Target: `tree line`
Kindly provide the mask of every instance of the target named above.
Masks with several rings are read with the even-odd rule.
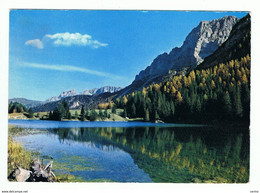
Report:
[[[250,104],[250,68],[251,60],[249,54],[239,60],[232,60],[226,63],[222,63],[204,70],[193,70],[184,76],[180,75],[175,76],[164,82],[153,84],[148,87],[142,89],[142,91],[137,91],[116,99],[115,104],[120,108],[124,108],[125,115],[132,118],[137,117],[143,117],[145,121],[151,121],[162,120],[166,122],[210,122],[214,120],[220,121],[221,120],[229,121],[240,120],[249,122]]]
[[[27,112],[27,114],[25,114],[29,117],[27,118],[33,118],[34,113],[32,109],[32,108],[27,109],[26,106],[25,106],[22,104],[17,102],[13,102],[11,101],[8,106],[8,113],[22,113]]]
[[[60,121],[63,119],[70,119],[68,120],[74,119],[84,121],[86,120],[93,121],[97,120],[99,117],[101,120],[105,120],[106,118],[110,118],[110,113],[108,113],[108,109],[106,107],[104,110],[101,108],[100,107],[98,113],[93,106],[92,108],[85,108],[85,106],[83,105],[81,106],[80,115],[76,110],[74,115],[71,114],[68,103],[64,101],[60,101],[58,108],[57,106],[54,111],[50,111],[47,119],[49,120],[53,120]],[[112,110],[111,112],[115,114],[116,112],[116,106],[111,103],[113,105]]]

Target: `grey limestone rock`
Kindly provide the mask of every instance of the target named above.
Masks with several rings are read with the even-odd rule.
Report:
[[[165,74],[170,70],[180,72],[184,69],[195,68],[199,64],[203,62],[204,58],[210,55],[221,45],[227,40],[231,31],[233,26],[237,23],[239,19],[233,16],[226,16],[222,18],[209,21],[203,21],[189,33],[181,47],[174,47],[170,53],[164,53],[155,58],[151,65],[137,75],[134,81],[135,82],[146,79],[149,80]]]

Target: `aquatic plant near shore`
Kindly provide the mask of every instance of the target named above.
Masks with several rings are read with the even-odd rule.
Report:
[[[29,169],[31,164],[32,159],[33,157],[31,152],[25,150],[21,144],[14,141],[12,137],[10,135],[8,138],[8,177],[12,171],[17,167],[21,167],[25,169]]]

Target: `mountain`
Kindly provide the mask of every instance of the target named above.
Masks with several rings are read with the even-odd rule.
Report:
[[[119,98],[115,100],[117,107],[125,109],[125,115],[131,118],[142,117],[147,121],[154,121],[161,120],[165,122],[199,123],[214,124],[224,123],[241,124],[249,125],[250,121],[250,105],[251,63],[250,51],[251,37],[251,22],[250,15],[247,15],[234,25],[228,39],[201,63],[196,68],[191,70],[184,75],[175,76],[171,74],[164,76],[165,80],[148,86],[140,92],[135,92]]]
[[[121,87],[105,86],[104,87],[91,89],[90,90],[86,89],[83,93],[79,93],[74,90],[65,91],[63,92],[58,96],[51,97],[51,98],[46,100],[46,102],[51,102],[58,101],[65,98],[70,96],[83,95],[97,95],[102,94],[107,92],[112,93],[114,93],[121,90],[122,89]]]
[[[97,104],[107,102],[111,100],[115,95],[115,94],[107,92],[97,95],[81,95],[69,96],[62,99],[64,101],[68,103],[69,109],[78,109],[83,105],[86,107],[90,108],[92,105],[97,106]],[[34,112],[40,112],[53,111],[56,107],[58,108],[60,101],[59,99],[58,101],[54,101],[43,104],[44,105],[35,106],[33,109]]]
[[[89,89],[91,90],[86,89],[83,93],[83,94],[88,95],[94,95],[101,94],[106,92],[113,93],[120,91],[122,89],[121,87],[105,86],[103,87],[102,87],[98,89],[99,88]]]
[[[138,90],[154,82],[159,82],[163,80],[163,76],[167,75],[169,72],[174,75],[179,74],[184,74],[194,68],[199,64],[202,63],[205,58],[213,53],[220,46],[227,40],[229,36],[233,26],[237,23],[239,19],[233,16],[226,16],[222,18],[209,21],[203,21],[189,33],[181,47],[174,47],[170,53],[164,53],[155,58],[152,64],[138,74],[132,84],[121,91],[121,96],[125,94],[133,91],[137,89]]]
[[[203,62],[198,66],[197,65],[197,69],[203,69],[208,68],[220,63],[225,63],[231,60],[234,60],[239,58],[244,57],[248,54],[250,54],[251,38],[251,18],[249,14],[248,14],[240,20],[239,21],[233,28],[227,41],[222,44],[213,54],[205,58]]]
[[[74,96],[78,94],[75,90],[71,90],[67,91],[63,91],[57,98],[57,96],[51,97],[51,98],[46,100],[46,102],[50,102],[57,101],[69,96]]]
[[[45,104],[47,102],[39,101],[31,100],[23,98],[11,98],[13,99],[9,99],[8,101],[9,105],[11,102],[17,102],[23,105],[27,108],[31,108],[37,106]]]

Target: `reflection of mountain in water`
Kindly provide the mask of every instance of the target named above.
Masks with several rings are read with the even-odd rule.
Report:
[[[173,182],[189,182],[193,181],[198,182],[247,182],[249,174],[249,141],[248,131],[234,131],[230,130],[217,131],[212,129],[202,128],[161,128],[148,127],[144,128],[84,128],[62,129],[55,129],[51,131],[58,135],[61,142],[69,141],[73,143],[79,142],[93,148],[98,148],[104,151],[114,151],[123,150],[129,153],[139,167],[149,174],[153,181],[158,182],[166,181]]]

